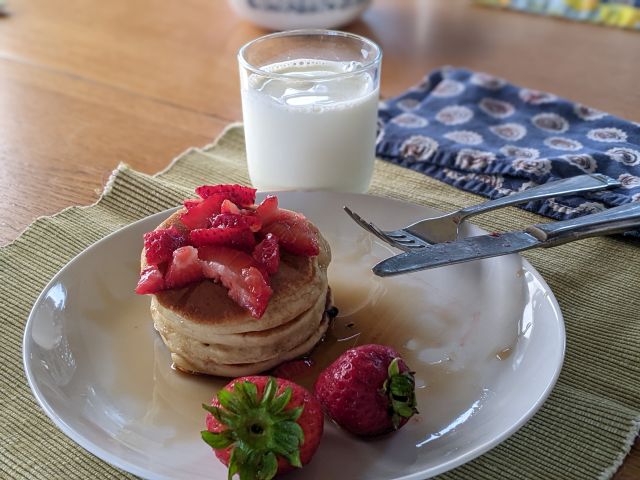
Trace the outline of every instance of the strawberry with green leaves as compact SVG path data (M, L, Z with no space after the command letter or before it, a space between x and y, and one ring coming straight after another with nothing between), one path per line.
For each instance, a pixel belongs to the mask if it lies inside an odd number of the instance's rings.
M263 376L250 376L236 379L220 390L210 405L202 405L208 413L206 420L207 429L201 432L203 440L214 449L216 456L229 468L228 475L229 480L237 473L241 480L268 480L279 474L301 467L309 462L317 449L323 432L323 413L319 403L312 394L302 387L287 380Z
M415 392L415 383L413 374L397 352L390 347L376 344L358 346L346 351L319 375L314 388L317 397L326 412L338 425L354 434L362 436L376 436L399 429L417 412Z

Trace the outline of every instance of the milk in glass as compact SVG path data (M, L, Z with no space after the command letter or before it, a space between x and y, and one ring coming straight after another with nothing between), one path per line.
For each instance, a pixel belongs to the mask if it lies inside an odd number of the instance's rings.
M370 72L359 70L360 63L335 61L298 59L294 61L276 63L259 68L267 75L248 73L242 83L243 116L250 178L254 186L261 190L324 189L358 192L365 192L369 185L373 169L378 98L379 94L378 84ZM269 76L269 72L287 76Z

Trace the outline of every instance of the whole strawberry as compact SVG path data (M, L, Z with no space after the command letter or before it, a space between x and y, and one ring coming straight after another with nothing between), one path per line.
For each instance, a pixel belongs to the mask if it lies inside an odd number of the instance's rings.
M320 404L311 393L299 385L284 379L262 376L249 376L235 379L218 392L210 405L202 405L209 413L206 419L207 430L201 432L203 440L213 448L217 457L228 467L229 480L237 473L241 480L268 480L279 474L307 464L317 449L323 432L323 414Z
M315 393L326 412L338 425L356 435L367 436L381 435L400 428L416 413L415 384L413 374L396 351L387 346L372 344L357 347L346 351L320 374L315 384Z

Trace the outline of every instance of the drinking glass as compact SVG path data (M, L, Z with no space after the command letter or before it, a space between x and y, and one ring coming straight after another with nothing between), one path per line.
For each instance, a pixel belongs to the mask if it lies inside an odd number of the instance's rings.
M327 30L296 30L271 34L255 39L241 48L238 55L240 70L243 117L249 174L252 184L260 190L285 190L304 189L364 192L368 189L373 171L380 72L382 51L373 41L354 34Z

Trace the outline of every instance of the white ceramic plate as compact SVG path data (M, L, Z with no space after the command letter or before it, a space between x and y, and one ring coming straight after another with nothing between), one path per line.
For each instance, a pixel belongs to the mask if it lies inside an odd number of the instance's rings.
M333 247L334 259L328 275L341 313L325 343L313 355L318 369L332 361L342 350L359 343L384 343L396 348L416 373L419 414L394 435L370 441L353 438L326 421L326 433L311 464L287 478L421 479L449 470L482 454L512 434L538 410L550 392L562 366L565 337L562 316L554 296L540 275L517 254L385 279L374 277L369 268L393 252L357 227L342 211L343 204L385 228L396 227L438 212L418 206L366 195L291 192L279 194L281 206L301 211L321 229ZM153 329L148 310L149 297L134 295L143 233L158 225L170 212L161 212L113 233L81 253L56 275L37 300L26 326L23 351L26 376L41 407L63 432L91 453L129 472L148 478L225 479L227 472L200 438L205 412L200 408L224 382L219 379L181 374L171 368L169 354Z

